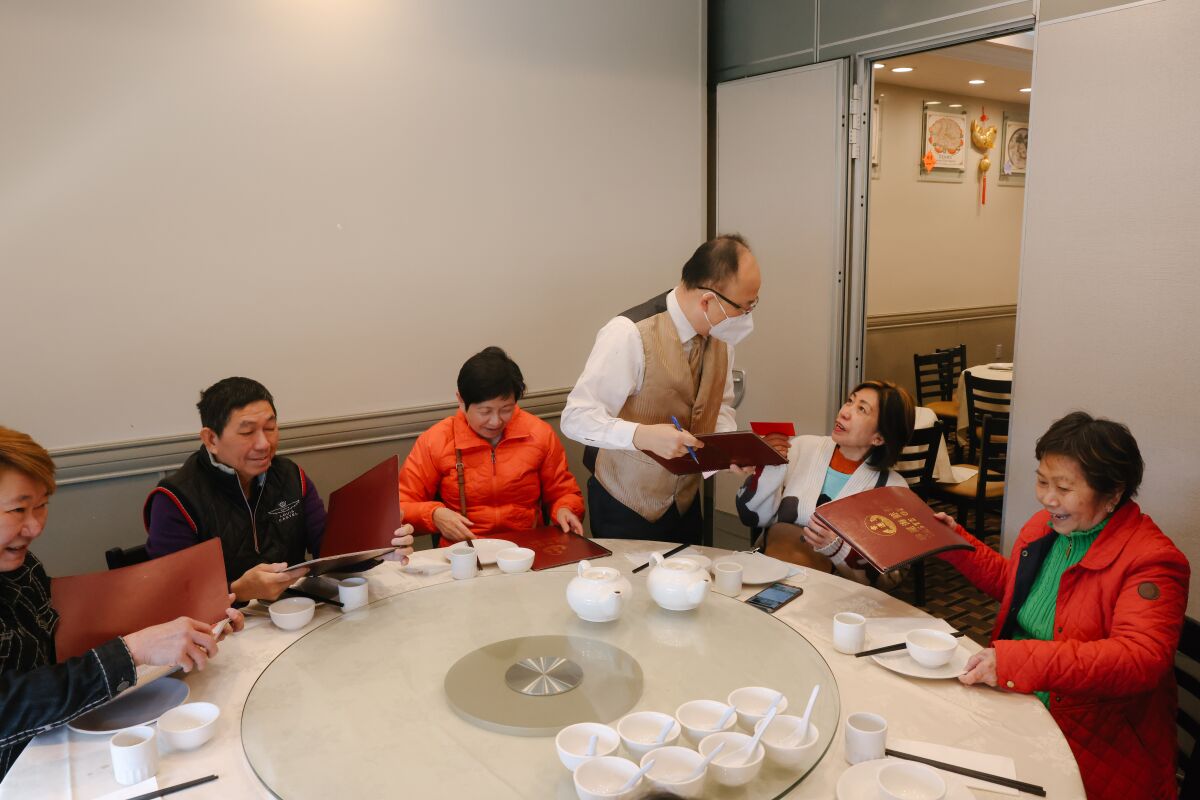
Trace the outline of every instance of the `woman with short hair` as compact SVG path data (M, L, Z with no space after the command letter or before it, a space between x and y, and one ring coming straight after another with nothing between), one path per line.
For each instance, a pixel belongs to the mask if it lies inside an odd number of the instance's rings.
M802 435L790 439L787 465L768 466L746 480L736 499L741 521L754 528L767 528L765 550L768 555L828 572L833 571L849 579L888 588L899 581L899 571L881 576L846 542L811 516L818 505L882 486L908 486L904 478L892 469L913 433L915 408L910 394L891 381L868 380L856 386L838 412L829 436ZM767 440L777 444L775 435Z
M50 579L28 546L44 531L50 496L55 491L55 466L48 452L25 434L0 426L0 780L4 777L29 740L43 731L65 723L107 701L137 682L137 665L180 666L185 670L200 669L218 652L210 624L184 617L113 639L63 663L56 663L54 633L60 616L50 604ZM228 609L235 631L243 627L242 613Z
M978 588L1001 602L990 647L971 657L960 681L1039 696L1059 725L1076 757L1089 799L1175 798L1176 688L1172 667L1186 608L1190 569L1186 558L1133 500L1143 477L1143 459L1127 426L1079 411L1055 421L1037 443L1036 496L1042 507L1022 528L1007 559L967 533L946 514L938 515L975 549L940 553Z
M545 421L522 410L518 404L526 388L520 368L501 348L492 346L469 358L462 367L457 378L458 412L432 426L417 439L402 468L399 479L400 504L405 518L420 533L440 533L444 544L511 531L531 529L545 524L556 525L565 531L582 534L583 500L579 486L568 468L565 452L554 430Z

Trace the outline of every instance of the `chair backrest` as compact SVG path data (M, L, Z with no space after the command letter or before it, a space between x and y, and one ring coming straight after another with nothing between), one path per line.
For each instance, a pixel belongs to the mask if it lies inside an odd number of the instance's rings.
M130 548L112 547L104 553L108 569L115 569L145 562L150 560L147 550L145 545L137 545Z
M947 353L941 351L929 354L913 354L917 405L924 405L927 400L943 400L948 401L952 399L954 380L950 377L952 369L951 356Z
M943 441L944 429L940 421L936 421L932 427L918 429L914 431L910 440L903 450L896 464L893 468L904 477L913 491L924 499L928 490L933 484L932 476L938 450Z
M1185 617L1176 656L1175 675L1178 687L1178 699L1177 726L1190 742L1190 752L1186 751L1181 741L1178 748L1178 776L1181 781L1179 798L1196 797L1200 792L1200 621Z
M990 414L985 414L982 419L981 426L979 470L977 484L977 500L986 499L986 488L988 483L1005 482L1006 475L1009 423L1008 417L994 417Z
M951 370L950 377L953 385L956 386L960 375L966 367L966 348L965 344L960 344L950 348L938 348L936 352L946 353L951 356Z
M964 377L967 404L968 420L972 428L981 425L983 416L989 415L996 419L1003 419L1007 421L1010 412L1012 385L1011 381L984 379L967 372Z

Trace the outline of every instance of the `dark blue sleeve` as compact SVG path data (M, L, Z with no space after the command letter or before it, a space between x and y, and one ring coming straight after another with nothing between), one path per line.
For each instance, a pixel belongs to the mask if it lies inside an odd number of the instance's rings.
M307 541L309 553L316 557L320 555L320 548L326 523L326 509L317 489L306 473L304 473L306 488L304 495L304 509L307 532Z

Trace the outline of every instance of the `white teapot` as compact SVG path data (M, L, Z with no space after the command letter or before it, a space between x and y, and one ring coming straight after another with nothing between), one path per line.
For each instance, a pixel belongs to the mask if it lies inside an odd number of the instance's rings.
M653 600L664 609L675 611L682 611L694 609L702 603L709 590L711 579L707 571L701 568L697 562L681 557L665 560L661 553L656 552L651 556L656 565L651 571L647 580L648 587Z
M567 588L567 601L572 610L583 620L591 622L608 622L618 618L632 593L632 585L617 569L610 567L593 567L585 560L579 563L577 576L571 580Z

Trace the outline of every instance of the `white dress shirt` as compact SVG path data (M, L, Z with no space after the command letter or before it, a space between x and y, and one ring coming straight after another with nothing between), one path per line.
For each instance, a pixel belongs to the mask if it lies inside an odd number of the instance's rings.
M636 324L627 317L617 316L604 325L599 331L583 372L568 397L560 422L562 432L572 439L587 445L610 449L633 449L633 434L639 424L616 417L629 397L641 391L645 370L645 360L642 339ZM728 346L728 367L722 401L715 428L716 432L736 430L735 412L733 408L734 390L732 374L733 348ZM666 299L667 311L676 328L686 356L690 351L693 338L697 333L682 311L676 296L677 289L669 292Z

